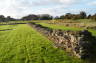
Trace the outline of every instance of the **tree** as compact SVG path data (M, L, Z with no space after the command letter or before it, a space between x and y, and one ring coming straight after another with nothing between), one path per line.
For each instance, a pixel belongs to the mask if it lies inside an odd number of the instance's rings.
M62 15L61 14L60 19L65 19L65 17L66 16Z
M11 17L12 16L7 16L6 21L14 21L17 20Z
M80 19L80 15L79 14L75 14L67 13L65 15L61 15L60 18L61 19L75 19L73 20L77 19Z
M53 19L61 19L59 18L61 17L57 16Z
M72 14L70 13L66 13L65 18L66 19L71 19L72 17L71 18Z
M39 19L38 15L30 14L30 15L22 17L21 21L22 20L38 20Z
M90 19L91 17L91 15L88 15L87 19Z
M91 19L96 20L96 15L95 13L92 17L91 15Z
M80 19L85 19L86 17L86 12L82 11L80 13Z
M0 22L4 22L5 21L5 17L2 15L0 15Z
M51 15L47 14L43 14L39 16L41 17L38 19L43 20L52 20L53 18Z

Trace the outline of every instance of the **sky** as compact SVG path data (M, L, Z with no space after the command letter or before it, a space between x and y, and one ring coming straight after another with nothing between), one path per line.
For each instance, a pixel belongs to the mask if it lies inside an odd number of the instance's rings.
M9 16L16 18L20 18L29 14L49 14L53 16L57 16L64 15L66 13L79 13L80 11L84 11L88 14L92 14L96 13L96 0L0 0L0 15Z

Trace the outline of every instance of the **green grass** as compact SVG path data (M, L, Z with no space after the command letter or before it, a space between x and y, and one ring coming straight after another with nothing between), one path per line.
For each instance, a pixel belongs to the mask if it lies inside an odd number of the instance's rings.
M43 26L48 27L53 29L57 29L66 30L79 31L84 30L84 28L79 28L71 27L67 27L62 25L58 25L45 23L38 23L36 24L41 24ZM96 30L91 29L87 29L92 33L92 35L96 36Z
M96 21L95 21L91 19L78 19L80 20L75 20L75 22L78 22L83 23L87 26L96 26Z
M52 20L30 20L28 21L12 21L4 22L0 22L0 25L6 24L10 24L19 23L23 23L34 22L48 22Z
M57 29L68 30L76 31L83 30L83 29L71 27L66 27L62 25L49 24L45 23L36 23L38 24L42 24L40 25L45 26L53 29Z
M96 30L90 29L89 30L92 34L92 35L96 36Z
M15 26L15 29L17 30L5 31L0 31L0 63L83 63L80 59L76 59L72 57L71 57L66 53L64 51L57 48L55 48L53 47L53 43L39 33L34 30L34 29L29 26L25 24L21 24L23 25L19 25ZM12 25L9 26L13 27L14 30L14 26ZM3 27L1 26L0 26L1 29ZM3 26L6 27L8 26Z
M0 28L0 30L12 29L14 28L15 30L16 25L12 25L11 26L9 25L8 25L4 26L6 25L1 25Z

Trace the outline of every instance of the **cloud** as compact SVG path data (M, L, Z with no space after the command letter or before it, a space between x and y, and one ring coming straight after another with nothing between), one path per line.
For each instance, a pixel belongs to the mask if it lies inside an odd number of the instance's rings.
M71 7L77 6L77 4L78 4L83 0L0 0L0 14L7 16L9 15L16 18L19 18L26 15L31 14L45 14L58 15L63 14L69 11L70 12L72 12L72 9L71 11L69 10L73 8Z
M77 3L78 0L59 0L61 4L62 3L68 5L68 4L72 4Z
M51 8L55 9L57 8L55 7L63 7L61 6L66 7L70 4L74 3L76 0L37 0L39 1L35 0L0 0L0 5L1 11L0 9L0 14L2 14L6 16L10 15L10 16L18 18L18 17L22 17L22 16L30 13L34 13L33 12L31 12L35 10L33 9L37 7L38 8L36 9L41 8L41 9L35 11L34 14L36 11L40 13L40 12L43 13L51 13L52 9L48 9L50 8L49 6L52 5L53 7ZM46 8L43 7L48 6L48 7L47 11ZM46 11L48 12L43 12ZM53 8L54 6L55 8Z
M39 0L37 1L33 1L33 5L38 5L36 6L41 5L41 6L44 5L54 5L52 4L61 5L68 5L73 4L79 2L76 0Z
M92 1L94 2L89 2L88 5L96 6L94 5L96 5L96 1Z
M7 16L9 16L9 15L16 18L22 17L23 15L28 14L24 12L26 12L29 7L30 9L29 3L28 5L25 3L28 3L24 1L26 0L0 0L0 14Z

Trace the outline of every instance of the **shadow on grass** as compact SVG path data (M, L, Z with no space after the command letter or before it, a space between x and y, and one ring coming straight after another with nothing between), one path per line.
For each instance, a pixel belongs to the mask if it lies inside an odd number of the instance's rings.
M1 31L7 31L16 30L14 29L3 29L5 30L0 30Z

